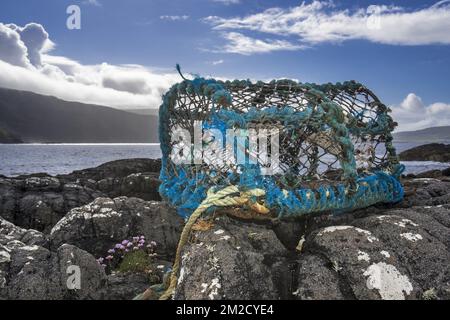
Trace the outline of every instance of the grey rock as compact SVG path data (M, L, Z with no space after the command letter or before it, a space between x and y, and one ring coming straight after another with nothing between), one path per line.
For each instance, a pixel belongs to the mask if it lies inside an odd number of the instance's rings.
M405 189L405 197L403 201L397 205L397 207L408 208L416 206L432 206L448 204L450 203L450 182L439 180L441 179L429 178L416 178L404 181Z
M46 247L49 244L44 234L38 231L31 229L25 229L18 227L6 220L0 217L0 245L8 246L12 246L16 243L21 243L24 245L37 245Z
M98 191L80 185L72 184L64 184L57 178L45 176L36 176L23 179L17 178L0 178L0 216L20 227L36 229L45 232L49 232L53 225L63 217L70 209L87 203L104 194Z
M123 178L132 174L148 172L159 173L161 166L161 159L150 159L136 158L134 159L125 159L108 162L97 167L75 171L70 174L57 176L62 179L73 181L77 179L84 180L89 179L97 181L107 178Z
M35 230L20 228L5 220L0 217L0 299L97 299L103 297L106 284L106 275L93 256L78 248L68 245L62 245L53 252L48 249L48 242L44 234ZM71 275L67 273L69 265L74 265L81 269L81 288L77 290L69 290L67 286L67 279Z
M309 234L304 235L306 239L298 259L299 263L298 285L295 294L298 298L307 299L422 299L427 291L434 290L438 299L447 299L450 287L450 249L449 245L450 231L448 227L450 216L450 209L443 207L414 207L416 208L384 210L381 214L374 214L356 219L345 225L333 225L316 230Z
M117 273L108 275L108 287L106 297L106 299L111 300L129 300L133 299L136 295L145 291L149 286L149 279L148 275L140 273Z
M160 200L158 189L160 182L158 178L160 165L160 160L144 159L128 159L109 162L95 168L76 171L70 174L53 177L43 174L26 175L12 178L0 177L0 216L23 228L31 228L48 233L51 229L69 210L86 204L99 197L116 197L120 196L137 197L147 200Z
M52 252L45 248L37 246L24 246L13 249L10 254L10 261L3 292L7 299L45 300L66 299L100 299L104 297L105 291L105 286L107 285L106 276L102 267L98 264L93 256L86 252L73 246L67 245L63 245L56 252ZM75 271L79 277L79 288L76 278Z
M278 239L273 231L266 226L239 222L224 216L215 219L213 228L207 231L193 233L193 242L188 245L183 252L182 265L179 276L175 299L280 299L289 297L291 292L290 282L292 274L287 256L288 252Z
M346 296L342 293L347 290L341 290L340 280L337 272L332 269L329 261L325 260L321 257L317 255L305 254L298 261L298 269L297 290L293 292L294 298L301 300L336 300L349 299L354 298L350 295Z
M108 195L108 197L116 197L120 196L135 197L145 200L160 200L160 196L158 192L158 188L160 184L160 181L157 173L135 173L122 178L106 178L98 181L97 186L98 190Z
M57 253L59 264L59 273L61 278L61 282L65 291L65 299L74 299L78 300L93 299L104 299L108 284L106 275L103 269L91 254L72 245L65 244L58 248ZM67 287L74 284L70 277L74 275L73 267L79 268L80 272L80 289L67 289ZM58 273L57 269L54 273Z
M345 288L347 292L341 290L341 294L347 298L365 299L402 299L414 297L414 288L417 288L407 276L407 270L394 257L389 246L385 246L371 231L353 226L332 226L316 231L305 243L305 251L327 258L329 267L339 279L341 288ZM389 288L389 283L393 283L393 289Z
M24 184L24 189L27 191L56 191L59 189L60 185L60 181L56 178L48 176L49 177L30 177L25 179Z
M157 245L157 252L161 255L170 257L174 255L183 224L183 219L177 215L175 211L163 203L152 201L146 201L136 198L119 197L114 199L106 198L98 198L94 201L84 206L72 209L68 214L55 225L50 234L50 238L53 249L64 243L69 243L88 251L97 256L104 256L107 250L119 242L130 237L144 235L148 241L155 241Z

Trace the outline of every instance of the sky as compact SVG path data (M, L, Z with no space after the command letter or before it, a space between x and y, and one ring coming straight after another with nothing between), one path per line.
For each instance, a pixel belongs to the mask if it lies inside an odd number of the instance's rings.
M259 0L41 0L1 0L0 5L0 86L56 96L65 100L93 103L123 109L158 108L163 94L171 85L181 80L175 69L175 64L179 62L184 73L218 78L264 80L289 78L304 82L342 82L348 80L357 80L373 90L385 104L391 107L395 120L399 122L398 131L413 130L450 124L450 0L438 1L332 0L289 1Z

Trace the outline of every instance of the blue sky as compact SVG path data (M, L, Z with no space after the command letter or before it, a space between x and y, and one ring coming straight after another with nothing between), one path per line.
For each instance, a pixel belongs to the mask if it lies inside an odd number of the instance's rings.
M96 73L112 75L116 67L120 68L121 79L100 78L101 86L124 92L136 82L147 86L138 92L131 91L132 95L148 93L154 96L152 100L138 99L130 105L117 104L113 107L145 107L147 102L157 107L159 94L176 79L174 64L180 63L184 71L215 77L265 79L285 77L307 82L334 82L355 79L372 88L386 104L399 107L398 116L404 119L404 129L416 128L413 114L434 109L433 118L439 113L440 125L446 124L441 115L450 113L450 25L445 22L450 10L449 0L437 5L434 10L429 9L438 1L387 1L381 0L339 1L273 1L251 0L151 0L78 0L2 0L0 4L0 23L17 25L20 29L32 22L40 25L48 35L48 48L41 50L43 62L38 66L24 66L48 75L59 74L58 67L66 73L61 76L76 82L92 78L96 78ZM381 26L379 31L364 31L359 22L365 22L371 5L377 5ZM81 30L68 30L66 8L74 3L81 8ZM108 104L108 100L104 101L95 94L89 92L77 98L60 95L65 99ZM139 73L136 79L147 76L159 82L157 75L165 75L163 85L153 87L153 81L131 81L135 72ZM2 77L0 85L18 87L19 80ZM70 75L66 70L71 63L76 64L79 72ZM34 84L23 88L45 93L45 89ZM303 23L301 15L306 13L314 18L310 24ZM435 119L429 119L422 127L432 124ZM49 94L59 95L56 89L51 89ZM130 67L123 69L123 65L137 65L134 69ZM24 32L16 28L20 38ZM18 70L8 69L11 74ZM275 22L285 19L286 23Z

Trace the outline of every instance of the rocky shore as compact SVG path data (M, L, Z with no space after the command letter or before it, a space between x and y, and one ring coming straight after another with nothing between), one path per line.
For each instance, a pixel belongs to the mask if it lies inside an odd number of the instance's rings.
M184 251L175 299L450 299L450 171L446 170L406 176L403 180L406 194L404 201L395 205L380 205L336 216L328 214L306 216L293 220L273 220L261 221L245 220L224 214L218 214L211 225L193 232L191 240ZM38 174L9 178L0 175L0 299L130 299L143 291L169 268L184 222L173 209L161 202L157 192L160 161L147 159L132 159L110 162L95 168L77 171L67 175L53 176ZM109 270L97 262L114 245L138 235L157 244L150 269L140 272ZM67 271L70 265L79 266L81 273L81 287L74 290L67 285L70 275Z
M450 145L437 143L423 145L404 151L399 154L400 160L405 161L425 161L446 162L450 162Z

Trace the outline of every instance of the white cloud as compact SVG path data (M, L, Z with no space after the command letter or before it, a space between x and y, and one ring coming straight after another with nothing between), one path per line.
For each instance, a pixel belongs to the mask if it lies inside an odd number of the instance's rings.
M332 1L322 1L316 0L308 4L304 2L299 6L291 8L271 8L261 12L242 17L226 18L215 16L206 17L203 21L211 24L215 30L250 30L284 37L289 36L296 36L299 42L305 45L312 45L327 42L339 43L348 40L362 39L377 43L396 45L411 45L450 44L450 1L442 1L431 7L412 11L395 6L375 5L354 10L347 9L343 10L337 8Z
M217 65L225 63L224 62L224 60L223 59L219 59L219 60L212 61L211 64L213 65Z
M28 50L27 48L21 39L19 33L15 30L1 23L0 24L0 60L2 60L9 63L27 68L30 68L31 66L30 60L28 58Z
M52 95L65 100L97 104L120 108L156 108L160 106L162 94L173 84L180 80L179 75L175 73L157 73L145 67L137 65L112 65L105 63L94 65L84 65L67 57L53 56L49 52L54 46L42 25L34 23L28 24L24 27L0 24L0 87L31 91L46 95Z
M251 38L244 35L240 33L234 32L223 33L223 37L229 41L224 47L217 50L221 52L236 53L244 55L249 55L257 53L265 53L274 51L293 50L302 49L303 46L294 44L286 40L260 39Z
M162 20L177 21L190 19L188 15L161 15L160 18Z
M12 24L9 25L10 27L15 29L19 34L21 39L27 48L28 58L31 64L38 67L42 65L41 56L42 54L52 50L54 46L54 44L49 38L48 34L41 24L34 23L30 23L22 27Z
M441 126L448 126L450 123L450 104L442 103L440 102L429 105L425 105L420 97L413 93L410 93L399 106L391 106L393 118L399 123L399 125L396 131L405 131L418 130L430 127Z

